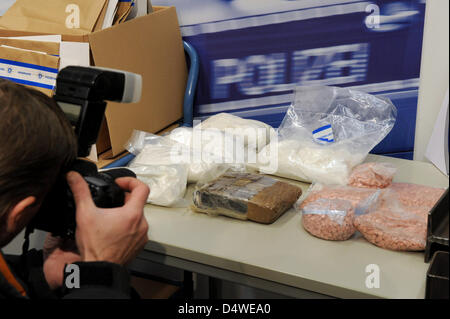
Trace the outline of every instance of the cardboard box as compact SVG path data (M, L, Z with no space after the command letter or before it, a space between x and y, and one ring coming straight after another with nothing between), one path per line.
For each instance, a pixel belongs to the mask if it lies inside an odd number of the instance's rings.
M132 104L108 103L105 115L105 122L100 133L97 145L98 154L111 147L113 157L124 151L124 146L134 129L155 133L182 118L183 112L183 101L187 78L187 65L177 17L175 7L155 7L153 12L145 16L137 18L115 26L83 36L63 35L63 41L89 42L93 60L91 64L97 66L119 69L141 74L143 78L143 89L141 102ZM32 35L36 33L0 29L0 37Z
M159 131L181 118L183 114L182 108L187 76L186 60L177 18L175 7L165 8L157 7L153 13L89 35L89 40L95 65L125 70L141 74L143 78L143 91L141 101L136 104L130 104L108 103L106 114L106 122L108 126L113 156L120 153L134 129L152 132Z

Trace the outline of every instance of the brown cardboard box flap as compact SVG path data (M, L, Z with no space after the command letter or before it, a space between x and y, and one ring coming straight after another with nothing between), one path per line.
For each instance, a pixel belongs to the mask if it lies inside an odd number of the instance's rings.
M38 32L22 31L3 29L0 28L0 37L26 37L31 36L52 35L56 35L53 33ZM77 42L88 42L89 40L88 35L73 35L63 34L61 39L62 41Z
M38 53L33 51L25 50L20 48L0 46L0 57L7 60L24 63L29 67L35 66L44 67L51 69L45 74L45 78L52 78L46 84L45 89L42 85L41 78L44 78L42 74L44 71L36 71L36 69L25 72L17 67L17 65L11 65L8 70L7 77L12 79L15 81L18 79L26 80L27 85L44 93L49 96L52 96L53 88L56 83L56 76L60 58L58 57L43 53ZM25 78L21 78L21 76L25 76Z
M0 38L0 45L2 45L29 50L41 52L51 55L56 56L60 55L60 43L50 42L35 41L27 40L20 40L16 39Z
M171 7L159 8L149 15L131 20L125 23L88 35L95 64L97 66L119 69L141 74L143 78L143 89L141 102L133 104L107 103L106 117L110 136L113 155L117 155L124 150L124 145L131 135L134 129L152 132L156 132L176 121L182 117L182 108L187 76L187 69L185 56L175 8Z
M175 8L155 6L153 13L126 22L88 35L74 35L62 34L62 41L85 42L90 42L93 65L120 69L141 74L143 78L143 93L141 101L135 104L108 103L106 114L106 121L102 126L97 144L100 153L112 146L112 155L115 156L124 150L124 145L134 129L142 130L154 133L181 119L183 102L187 76L187 68L183 46ZM10 30L0 28L0 37L10 37L48 35L53 33Z
M43 1L29 0L17 0L4 15L0 20L0 26L7 29L14 30L34 30L40 32L80 35L92 32L105 4L106 0L47 0Z

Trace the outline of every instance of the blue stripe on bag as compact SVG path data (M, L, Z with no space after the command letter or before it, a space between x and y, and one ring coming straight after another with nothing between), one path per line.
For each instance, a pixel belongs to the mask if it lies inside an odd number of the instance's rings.
M38 70L49 72L57 74L58 73L58 69L56 68L45 67L43 66L27 63L10 60L4 59L0 59L0 63L2 63L12 65L29 68L33 69Z
M331 124L327 124L329 125L326 125L317 129L312 132L314 134L315 134L324 130L331 128Z
M53 90L54 86L50 85L48 85L36 82L29 81L13 78L2 76L0 76L0 78L2 78L13 81L14 82L20 84L32 86L43 88Z

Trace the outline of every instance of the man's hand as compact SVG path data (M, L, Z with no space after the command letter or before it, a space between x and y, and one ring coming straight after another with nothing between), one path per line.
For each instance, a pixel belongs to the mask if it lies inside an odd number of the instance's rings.
M52 290L56 289L62 286L64 268L66 264L70 264L82 260L77 250L73 240L64 240L60 238L51 236L49 233L45 240L43 249L44 259L43 271L47 282Z
M73 193L76 205L76 243L81 256L81 261L105 261L123 265L134 259L148 241L147 233L148 229L148 225L143 213L143 210L150 190L147 185L134 178L129 177L125 177L114 180L123 190L127 192L125 199L125 206L117 208L105 209L96 207L93 201L87 184L83 178L77 172L69 172L67 179L69 185Z

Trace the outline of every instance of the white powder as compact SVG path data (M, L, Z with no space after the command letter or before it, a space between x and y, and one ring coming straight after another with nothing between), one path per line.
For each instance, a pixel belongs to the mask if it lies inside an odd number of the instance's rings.
M148 203L163 206L186 206L183 200L188 182L208 181L216 178L230 168L230 164L221 164L206 162L202 161L202 155L223 151L221 144L217 142L215 138L208 143L204 142L199 150L195 149L195 143L192 143L192 128L179 128L173 135L167 136L158 136L143 132L136 132L130 142L129 149L132 149L137 157L129 164L129 168L136 174L138 179L147 184L150 188L150 193L148 199ZM223 136L224 132L218 132L213 137ZM194 155L201 155L195 159ZM203 137L208 138L208 134Z
M258 150L261 150L264 146L270 142L271 134L275 134L275 130L270 125L256 120L244 119L228 113L220 113L210 117L196 126L196 128L207 129L216 129L241 138L246 147L254 147Z
M286 139L278 143L278 168L273 175L306 182L314 182L326 184L335 184L346 185L350 173L353 167L361 163L365 158L366 154L355 154L343 149L338 149L330 147L324 147L311 145L306 147L304 143L295 140ZM261 151L260 156L264 156L271 151L266 147ZM259 169L261 173L267 173L262 165Z
M230 168L233 161L233 149L227 149L227 145L233 146L232 136L225 134L224 132L212 130L202 130L182 127L175 129L167 136L170 140L181 144L185 155L182 159L188 166L188 183L206 182L217 178Z
M187 206L183 202L183 198L185 194L187 182L187 169L181 165L168 165L164 166L153 165L143 166L129 167L137 176L137 178L148 185L150 189L150 193L146 202L153 204L163 206Z
M138 179L147 184L150 188L150 193L147 202L153 204L163 206L178 206L183 198L186 190L187 184L188 167L183 164L170 164L171 154L169 145L158 145L150 144L145 146L142 150L130 164L129 167L136 175Z

